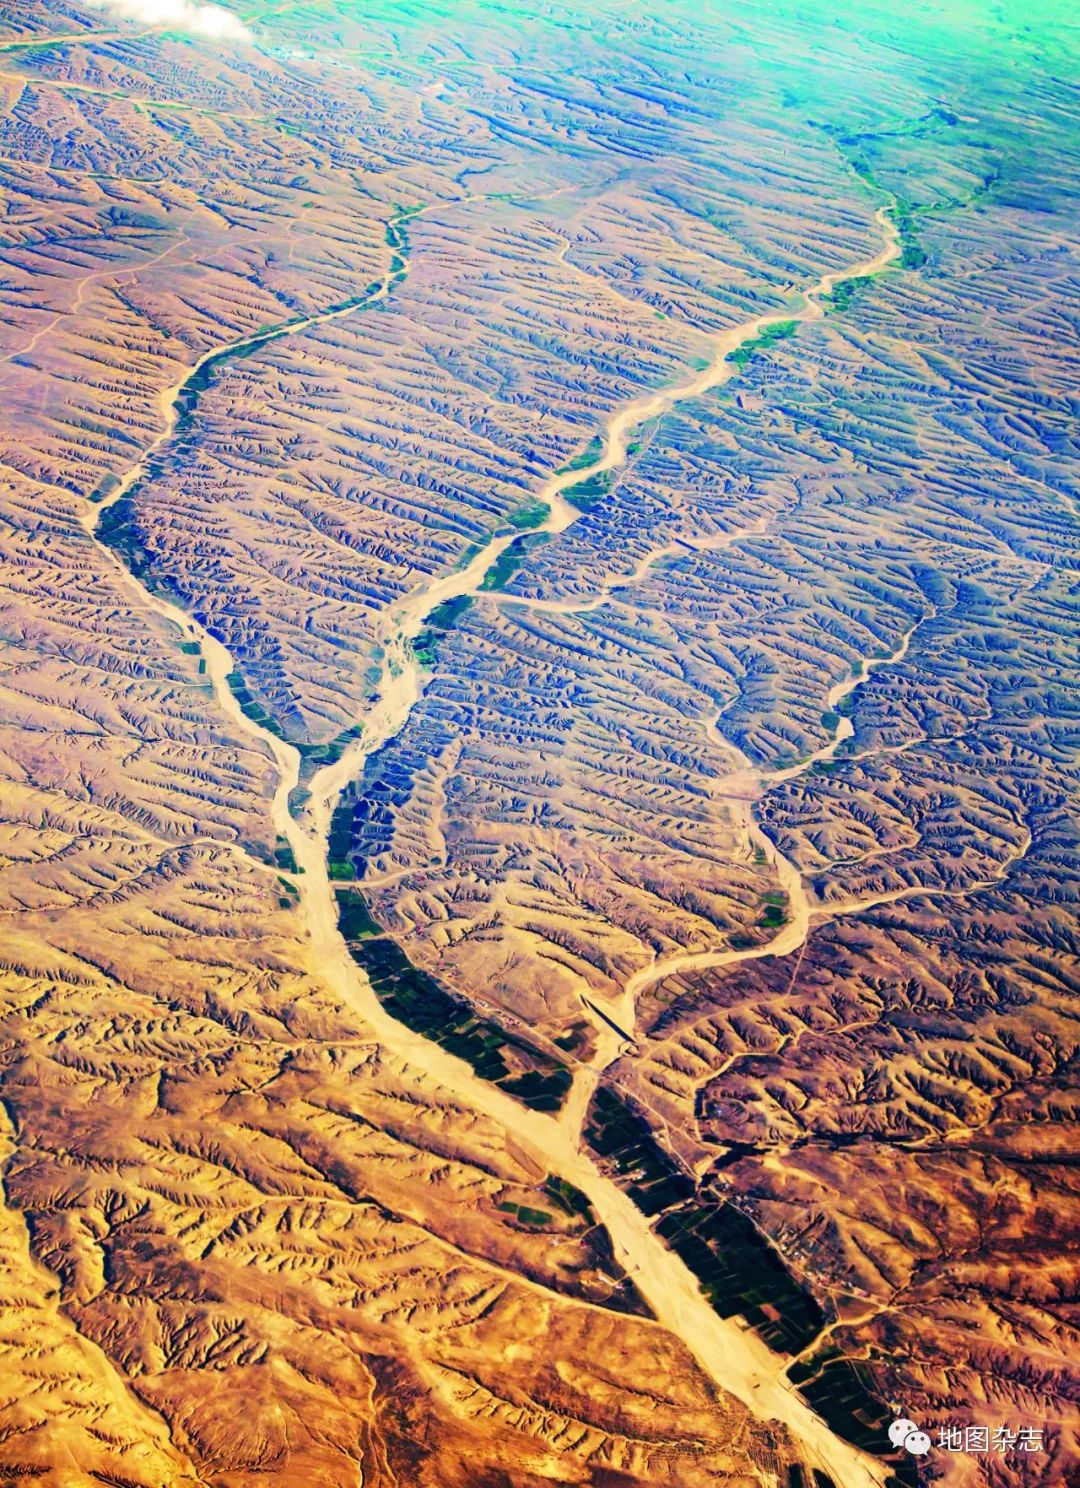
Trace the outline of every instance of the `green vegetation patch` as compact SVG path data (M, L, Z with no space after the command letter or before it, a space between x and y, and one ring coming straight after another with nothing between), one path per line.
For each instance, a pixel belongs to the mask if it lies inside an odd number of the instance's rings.
M586 1139L595 1152L609 1160L624 1177L630 1197L646 1216L661 1215L656 1228L697 1277L704 1295L720 1317L741 1315L774 1350L797 1353L810 1345L819 1333L825 1316L814 1298L797 1283L777 1253L752 1220L731 1205L698 1196L694 1182L656 1142L645 1119L616 1093L601 1085L593 1101L586 1124Z
M352 829L355 803L351 796L344 796L332 812L327 849L329 877L336 882L355 879L355 870L349 858L352 841Z
M831 295L827 297L832 309L838 312L846 312L858 296L865 288L873 282L875 275L861 275L842 280L837 283Z
M414 205L414 207L399 207L394 218L387 223L385 231L385 241L391 252L389 273L391 277L398 278L404 274L407 268L407 256L409 248L409 240L405 225L409 220L419 214L422 208Z
M153 590L149 574L152 558L144 544L133 504L134 486L121 498L101 513L97 529L97 537L118 555L135 578Z
M876 1398L866 1376L858 1365L830 1350L831 1355L793 1364L787 1374L803 1396L839 1436L868 1452L880 1455L889 1455L887 1430L894 1413ZM898 1480L902 1483L918 1483L917 1475L905 1475L906 1462L898 1465Z
M654 1317L653 1312L627 1274L615 1255L609 1233L597 1220L595 1212L586 1194L572 1184L551 1174L543 1185L545 1195L564 1213L583 1222L587 1228L583 1237L588 1243L599 1266L617 1285L605 1304L639 1316Z
M787 895L781 891L766 892L762 897L763 912L758 922L761 927L768 929L775 929L787 923L789 903Z
M563 466L559 467L556 473L560 475L589 467L597 462L603 454L603 442L600 436L593 436L587 445L573 456Z
M621 1174L630 1178L629 1193L636 1206L646 1215L653 1216L694 1194L694 1184L655 1141L646 1122L617 1094L602 1085L598 1090L590 1108L585 1131L586 1139L595 1152L611 1161Z
M904 269L919 269L927 263L927 255L920 246L915 227L915 212L899 201L892 214L893 220L898 230L901 247L900 265Z
M413 652L421 666L429 669L434 666L438 642L446 632L453 628L474 602L470 595L461 595L446 601L435 608L427 617L425 625L418 635L413 645Z
M534 1109L549 1111L560 1109L572 1083L572 1074L568 1067L550 1061L551 1069L546 1072L534 1069L498 1082L501 1088Z
M868 150L876 149L878 141L890 134L910 133L925 121L920 119L900 126L897 130L872 132L859 135L844 135L826 126L826 131L831 134L838 149L856 175L874 192L892 195L878 178ZM897 230L901 248L900 266L905 269L919 269L927 263L927 256L920 246L916 230L918 212L933 210L930 206L920 209L897 194L890 215ZM860 279L842 281L837 290L843 290L846 285L859 285L871 276L864 276ZM835 308L846 309L853 295L848 297L847 304L839 305L835 292L833 298ZM953 207L960 203L948 203Z
M240 839L237 844L246 856L251 857L269 868L273 868L279 866L276 862L273 850L263 842L257 840Z
M501 1202L496 1207L501 1211L510 1213L522 1223L534 1227L545 1227L551 1224L553 1216L549 1213L511 1202Z
M612 485L612 477L610 472L602 471L583 480L566 489L563 494L568 502L582 512L587 513L597 506L610 492Z
M300 743L297 747L309 772L324 765L337 763L349 745L360 738L363 733L363 724L357 724L339 734L324 744Z
M518 1218L524 1223L536 1226L545 1226L551 1224L553 1216L549 1213L521 1205L518 1210Z
M585 1042L587 1033L587 1025L580 1023L573 1025L564 1033L554 1038L553 1042L561 1049L567 1052L573 1052Z
M777 1352L798 1352L811 1345L823 1326L824 1315L817 1301L796 1282L779 1255L749 1217L729 1203L705 1201L684 1202L663 1216L656 1228L695 1274L710 1305L720 1317L740 1316Z
M103 501L119 484L119 478L115 475L111 473L104 475L91 492L89 499L93 502Z
M226 681L229 689L245 716L259 727L283 740L285 735L277 721L254 696L250 690L242 673L237 669L228 674Z
M511 526L520 531L527 531L543 524L550 515L551 508L547 503L532 497L528 502L508 514L506 519Z
M562 1178L552 1175L545 1181L544 1192L556 1205L572 1216L583 1218L591 1222L595 1221L594 1211L586 1195L579 1189Z
M517 571L524 565L530 554L549 540L548 534L536 533L516 539L501 553L485 574L480 586L483 591L502 590Z
M343 937L348 941L360 940L384 934L383 928L371 917L365 901L360 893L354 889L346 888L336 890L339 928Z
M756 355L767 350L777 343L795 335L798 327L798 321L788 320L773 323L764 327L757 337L749 339L728 355L727 360L740 368L745 368Z
M476 1015L465 1000L449 992L436 978L413 966L402 949L382 932L369 915L357 890L338 892L341 928L354 959L366 972L382 1005L400 1022L468 1062L478 1076L489 1080L533 1110L558 1112L572 1084L571 1069L520 1037L509 1033L493 1021Z

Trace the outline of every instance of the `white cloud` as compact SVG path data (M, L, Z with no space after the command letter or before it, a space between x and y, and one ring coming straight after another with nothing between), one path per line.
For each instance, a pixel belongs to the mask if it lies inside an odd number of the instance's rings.
M193 35L235 41L251 41L253 35L243 21L232 11L213 3L203 3L199 0L86 0L93 8L110 11L115 14L148 25L183 31Z

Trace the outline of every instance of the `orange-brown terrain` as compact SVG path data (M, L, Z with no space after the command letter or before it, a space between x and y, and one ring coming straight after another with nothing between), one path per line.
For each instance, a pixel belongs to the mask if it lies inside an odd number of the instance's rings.
M1075 1153L1078 846L1077 114L1075 29L1054 2L940 15L861 3L843 15L771 0L750 17L734 9L321 3L222 10L190 0L17 0L0 23L0 909L3 913L0 1067L0 1484L326 1488L720 1488L1052 1488L1080 1480ZM888 1440L898 1413L929 1433L925 1456Z

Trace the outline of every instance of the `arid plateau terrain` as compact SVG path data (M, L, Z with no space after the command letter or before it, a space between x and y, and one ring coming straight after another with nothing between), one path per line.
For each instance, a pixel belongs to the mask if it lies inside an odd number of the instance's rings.
M0 1488L1080 1488L1080 1185L1076 1131L1080 930L1080 24L1060 0L632 5L623 0L297 0L10 0L0 18Z

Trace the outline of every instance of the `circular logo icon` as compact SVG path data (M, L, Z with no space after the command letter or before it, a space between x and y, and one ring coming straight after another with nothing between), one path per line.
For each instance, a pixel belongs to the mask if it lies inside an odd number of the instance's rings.
M918 1431L916 1423L906 1419L897 1419L890 1426L888 1432L889 1439L894 1447L900 1447L909 1435Z
M929 1452L931 1445L931 1439L928 1434L920 1430L914 1430L904 1438L903 1445L905 1450L910 1454L921 1457Z

